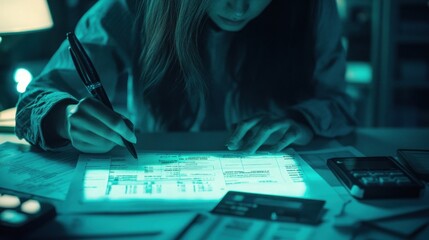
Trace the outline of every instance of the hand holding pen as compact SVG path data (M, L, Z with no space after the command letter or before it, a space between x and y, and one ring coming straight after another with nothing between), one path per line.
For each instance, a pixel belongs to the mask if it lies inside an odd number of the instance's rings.
M125 146L136 159L138 157L132 143L136 143L136 137L132 129L130 121L125 119L119 114L115 112L102 86L98 75L93 65L88 56L76 37L73 33L68 33L67 36L70 46L69 48L74 64L79 75L84 84L93 97L83 99L77 104L71 104L66 107L66 136L72 143L75 148L83 152L94 153L100 153L109 151L116 145Z

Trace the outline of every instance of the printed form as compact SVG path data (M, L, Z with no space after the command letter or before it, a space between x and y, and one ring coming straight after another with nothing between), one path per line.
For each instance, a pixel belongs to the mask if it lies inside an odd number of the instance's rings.
M209 210L229 191L239 191L286 196L322 199L340 199L333 189L293 150L289 150L279 153L273 153L261 152L251 155L238 152L227 152L223 151L215 152L140 152L138 160L132 159L127 152L114 152L109 155L99 155L81 154L75 170L75 175L71 184L65 212L100 212L186 210L190 209ZM332 201L334 205L339 203Z
M106 199L161 199L220 199L228 190L235 190L272 193L287 193L301 196L305 190L305 186L302 171L295 160L297 157L296 153L290 152L289 153L275 154L244 155L239 153L152 153L141 154L138 161L119 156L103 157L87 155L82 155L80 161L85 163L84 196L85 200ZM293 189L284 187L293 184Z
M54 153L30 150L32 146L7 142L0 145L0 187L25 193L60 200L65 200L68 192L70 183L72 179L74 170L76 164L77 154L65 153L58 152Z

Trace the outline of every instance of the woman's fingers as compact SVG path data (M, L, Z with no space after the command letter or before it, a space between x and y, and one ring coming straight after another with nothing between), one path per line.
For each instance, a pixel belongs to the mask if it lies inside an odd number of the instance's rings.
M91 132L87 131L74 131L72 132L71 141L73 146L78 150L82 152L91 153L104 153L110 151L117 143L111 141Z
M286 120L280 121L276 121L268 120L266 121L259 121L261 122L257 125L260 125L255 135L247 140L247 144L245 146L242 150L246 151L250 153L254 153L269 139L272 134L281 130L283 131L287 131L290 126L290 121Z
M81 105L82 109L85 113L90 113L92 117L97 119L106 126L127 140L133 143L136 143L136 137L134 133L127 125L124 120L122 116L116 113L107 107L97 100L92 98L87 98L83 100L84 104Z
M134 132L130 129L132 126L124 117L116 113L105 106L97 100L92 98L85 98L76 105L70 105L67 109L67 125L69 138L72 142L72 145L77 149L84 152L90 152L94 153L99 152L106 152L112 149L116 145L124 146L121 136L131 142L136 143L136 138Z
M298 123L291 119L285 118L274 118L269 116L264 118L259 117L247 120L238 125L231 137L229 145L227 144L229 150L242 150L251 153L255 152L263 145L269 141L270 137L280 134L280 139L270 148L276 152L281 151L290 145L294 143L301 145L304 145L310 142L313 137L313 133L309 127L303 124Z
M263 118L259 118L257 117L255 118L249 119L242 122L238 124L230 138L228 143L227 144L228 149L231 150L236 150L240 148L243 145L242 142L244 138L249 131L251 129Z
M127 126L127 127L133 131L134 131L134 127L135 128L133 123L128 119L123 116L122 117L122 118Z
M298 132L296 128L294 127L292 127L288 129L288 130L278 142L277 144L276 144L271 147L271 151L275 152L279 152L283 150L287 147L293 143L300 137Z
M306 125L300 123L294 122L293 123L289 129L284 135L280 141L272 147L272 151L278 152L281 151L287 147L292 144L301 145L305 145L307 144L313 139L314 135L313 131Z
M120 146L124 146L123 142L120 135L114 132L103 124L97 119L93 118L91 117L73 119L73 124L71 124L71 132L74 138L79 138L83 141L88 142L95 144L103 145L103 141L97 142L97 140L102 140L106 139ZM95 125L98 127L93 127Z

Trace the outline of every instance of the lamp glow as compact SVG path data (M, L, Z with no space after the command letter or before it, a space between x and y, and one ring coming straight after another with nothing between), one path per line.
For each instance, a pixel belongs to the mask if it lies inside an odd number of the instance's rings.
M370 64L366 62L349 62L348 64L347 62L346 77L347 81L353 83L367 84L371 83L372 79L372 68Z
M14 75L14 79L17 84L17 88L16 86L18 92L21 93L25 92L26 88L33 78L33 76L31 73L31 72L24 68L19 68L15 71Z
M53 27L53 23L48 5L46 0L0 0L0 33L5 34L33 31L45 29Z

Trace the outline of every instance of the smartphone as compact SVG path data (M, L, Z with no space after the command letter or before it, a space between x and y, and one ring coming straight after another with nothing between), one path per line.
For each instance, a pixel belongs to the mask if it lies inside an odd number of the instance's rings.
M418 177L418 178L427 182L429 182L429 150L413 149L398 149L397 151L397 155L401 163L405 166Z
M334 158L328 159L327 164L331 170L346 187L352 196L359 199L399 198L412 198L419 197L424 189L425 185L414 176L394 159L391 157L383 156L381 157L356 157Z

